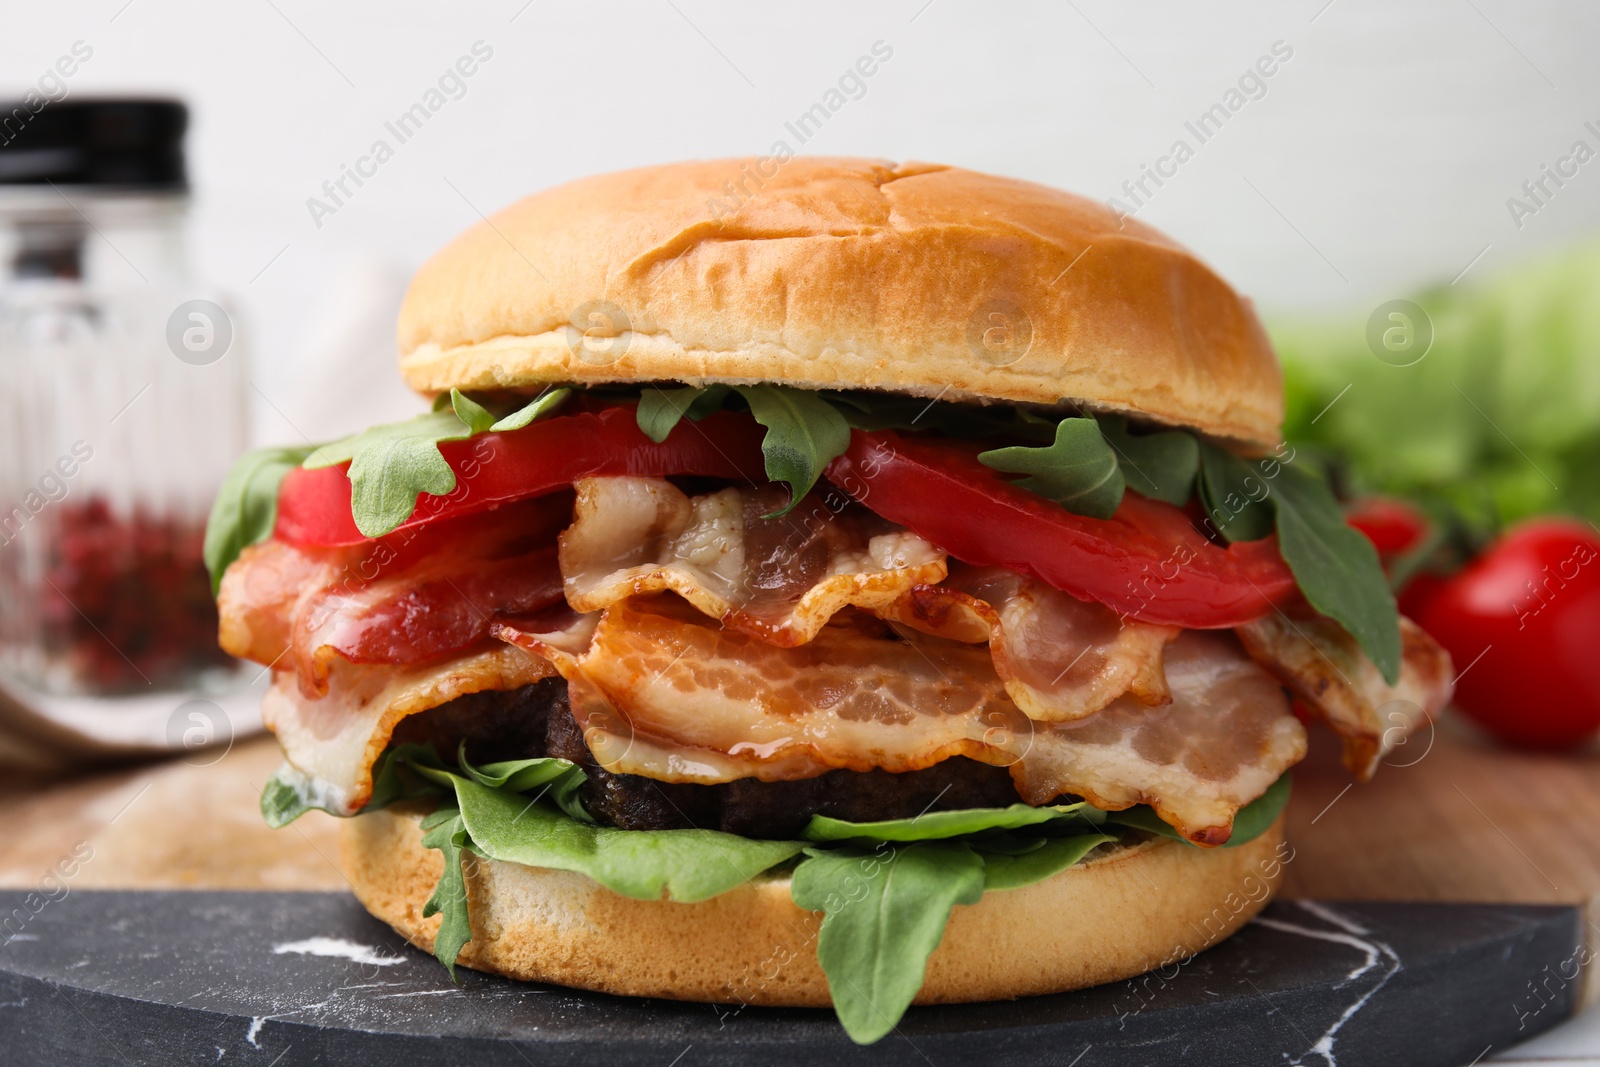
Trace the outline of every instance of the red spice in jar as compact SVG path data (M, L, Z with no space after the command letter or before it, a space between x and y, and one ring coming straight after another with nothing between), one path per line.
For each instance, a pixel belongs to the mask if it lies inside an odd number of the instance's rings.
M202 555L204 523L167 516L116 513L104 498L94 496L83 502L67 501L57 505L56 530L48 551L47 584L42 590L42 634L45 653L82 687L103 692L129 692L186 683L197 672L234 663L217 645L218 617Z

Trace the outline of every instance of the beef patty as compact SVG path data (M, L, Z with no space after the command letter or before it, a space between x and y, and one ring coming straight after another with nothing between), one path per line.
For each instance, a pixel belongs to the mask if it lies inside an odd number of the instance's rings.
M512 691L473 693L401 721L391 743L430 743L447 760L465 742L467 756L474 764L542 756L563 757L581 766L589 777L579 792L586 809L600 822L626 829L652 830L694 828L718 829L752 838L791 838L798 834L814 813L854 822L913 817L928 811L1007 806L1020 800L1007 770L963 757L950 758L924 770L902 773L836 770L806 780L770 782L748 779L713 785L659 782L642 776L610 773L597 765L570 710L565 680L552 677Z

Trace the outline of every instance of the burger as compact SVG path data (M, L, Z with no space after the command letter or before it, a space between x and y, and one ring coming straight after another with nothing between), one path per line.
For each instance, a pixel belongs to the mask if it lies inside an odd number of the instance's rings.
M588 178L536 194L475 225L420 269L397 322L401 373L432 411L316 446L263 449L241 458L217 499L206 536L226 651L272 668L262 715L287 757L261 798L274 826L314 807L340 816L346 873L366 909L446 964L592 990L731 1005L831 1006L855 1041L890 1033L910 1005L1038 995L1117 980L1183 959L1230 935L1265 905L1293 854L1281 832L1291 767L1307 753L1307 722L1328 726L1357 780L1449 700L1449 657L1397 611L1373 547L1349 525L1316 460L1281 441L1281 371L1251 305L1178 243L1106 206L1034 184L939 165L795 158L682 163Z

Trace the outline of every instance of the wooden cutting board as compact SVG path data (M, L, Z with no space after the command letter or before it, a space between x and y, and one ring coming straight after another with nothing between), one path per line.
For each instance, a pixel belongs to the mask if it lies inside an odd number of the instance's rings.
M1561 755L1518 752L1495 746L1456 719L1448 718L1436 728L1398 748L1370 782L1352 785L1326 735L1314 736L1312 755L1296 770L1288 833L1297 855L1286 871L1285 896L1349 900L1442 901L1575 904L1591 910L1600 894L1600 751Z

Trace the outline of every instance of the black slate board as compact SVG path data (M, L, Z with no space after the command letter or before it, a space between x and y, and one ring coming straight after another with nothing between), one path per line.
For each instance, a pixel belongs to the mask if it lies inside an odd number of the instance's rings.
M730 1007L630 999L510 982L462 969L462 986L451 985L442 969L341 893L75 892L34 912L42 898L0 891L0 1050L2 1064L257 1064L268 1067L381 1064L385 1067L605 1063L607 1067L911 1062L935 1065L1049 1063L1075 1067L1158 1064L1459 1066L1562 1021L1574 1011L1575 985L1551 986L1548 973L1572 958L1582 930L1572 908L1452 905L1276 903L1234 938L1180 967L1099 989L1000 1003L912 1009L895 1035L872 1047L852 1046L828 1012ZM1543 1000L1529 991L1542 978Z

